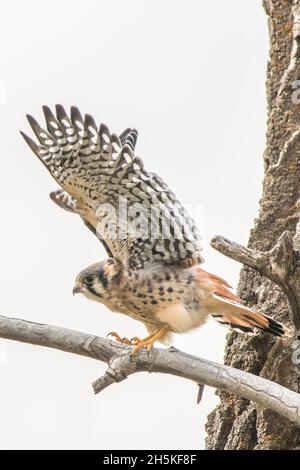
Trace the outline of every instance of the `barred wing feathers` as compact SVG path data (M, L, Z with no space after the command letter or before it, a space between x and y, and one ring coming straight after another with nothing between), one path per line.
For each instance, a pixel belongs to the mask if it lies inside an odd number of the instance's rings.
M47 106L43 107L46 123L46 129L42 128L32 116L27 116L32 129L38 140L38 144L23 133L22 134L29 146L50 172L61 188L49 196L63 208L79 214L90 228L94 228L103 240L114 257L132 269L142 268L148 262L180 263L185 267L202 261L201 252L201 238L193 221L162 179L154 173L150 173L145 170L141 159L135 156L134 151L137 138L137 130L128 128L119 137L115 134L111 134L107 126L102 123L98 128L90 115L81 116L80 111L75 107L71 107L70 118L61 105L56 105L56 116ZM120 213L120 201L126 203L126 212L128 219L123 220ZM113 207L113 213L108 209Z

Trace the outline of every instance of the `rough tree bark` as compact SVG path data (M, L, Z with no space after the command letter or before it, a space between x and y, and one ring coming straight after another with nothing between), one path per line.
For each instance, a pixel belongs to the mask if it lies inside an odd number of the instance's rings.
M285 230L289 230L294 238L294 248L300 249L299 219L300 199L300 97L298 80L300 80L300 0L264 0L264 7L268 18L270 38L270 54L267 75L268 123L266 150L264 154L265 175L259 215L251 232L249 242L249 248L262 251L270 250ZM300 449L300 428L270 411L251 402L219 391L220 403L214 411L209 415L206 427L207 431L206 449ZM228 337L225 354L225 364L257 374L277 382L299 393L300 389L300 366L293 364L291 347L266 336L246 337L232 332ZM240 274L239 293L246 304L274 317L285 323L292 322L292 317L286 297L276 285L253 269L244 266Z

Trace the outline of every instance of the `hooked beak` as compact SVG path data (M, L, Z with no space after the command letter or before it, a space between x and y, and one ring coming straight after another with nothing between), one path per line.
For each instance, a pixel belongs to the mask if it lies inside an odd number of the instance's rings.
M73 288L73 295L77 294L78 293L82 292L82 287L83 287L81 283L77 282L76 282L75 286Z

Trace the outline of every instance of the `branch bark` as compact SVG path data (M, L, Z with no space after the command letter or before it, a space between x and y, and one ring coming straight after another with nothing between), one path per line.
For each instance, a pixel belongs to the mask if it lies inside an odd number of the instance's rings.
M93 383L93 391L97 394L112 384L123 380L135 373L144 371L170 374L190 380L196 383L211 386L237 395L257 403L275 411L300 426L300 395L276 383L240 370L186 354L174 348L164 349L155 348L149 353L142 351L134 358L130 357L131 347L106 339L89 334L55 326L30 322L19 319L0 316L0 337L8 339L51 348L92 358L106 363L108 368L104 375Z
M255 270L272 281L279 286L286 295L290 303L293 316L293 323L298 331L300 328L300 256L299 251L294 248L293 237L290 231L284 231L273 248L265 252L244 247L223 237L219 236L214 237L211 241L211 246L226 256L231 258Z
M299 121L300 36L300 0L263 0L269 27L270 51L267 72L267 136L266 147L263 155L264 167L264 177L259 211L250 234L248 250L218 237L213 242L213 246L224 254L243 263L239 282L238 293L246 305L268 315L285 324L293 320L293 325L299 333L299 308L300 302L299 273L300 227L299 217L300 197L300 130ZM257 406L253 403L219 391L220 402L208 418L206 426L207 432L206 449L245 449L249 450L296 449L300 447L300 436L298 427L268 410ZM227 338L224 361L226 365L236 367L267 378L300 394L300 367L291 360L290 343L279 343L271 337L248 337L231 333Z

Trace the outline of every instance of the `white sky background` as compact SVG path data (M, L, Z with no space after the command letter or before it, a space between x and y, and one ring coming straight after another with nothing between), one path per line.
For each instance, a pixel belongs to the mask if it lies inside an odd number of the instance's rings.
M138 152L148 168L161 175L185 204L202 204L203 210L199 228L207 241L216 233L245 244L257 210L261 188L265 134L266 103L264 87L268 45L267 20L260 0L209 0L104 0L66 1L2 0L0 10L1 65L0 70L0 148L1 170L0 199L1 214L0 273L0 314L55 324L101 335L116 329L123 336L143 335L143 326L124 316L113 314L100 304L91 302L71 292L76 274L84 267L106 256L104 250L77 217L60 210L49 199L47 194L58 186L23 141L17 130L29 131L24 114L29 113L41 120L41 105L60 102L67 107L73 104L108 125L113 132L120 132L129 125L139 129ZM182 379L161 375L140 374L108 389L95 398L90 383L105 371L104 365L93 360L52 350L0 340L0 448L17 448L176 449L204 447L206 417L217 401L213 390L206 387L201 405L196 405L197 386ZM177 336L174 345L185 351L216 361L222 362L226 330L210 322L196 333ZM206 269L225 278L235 287L240 266L206 246Z

